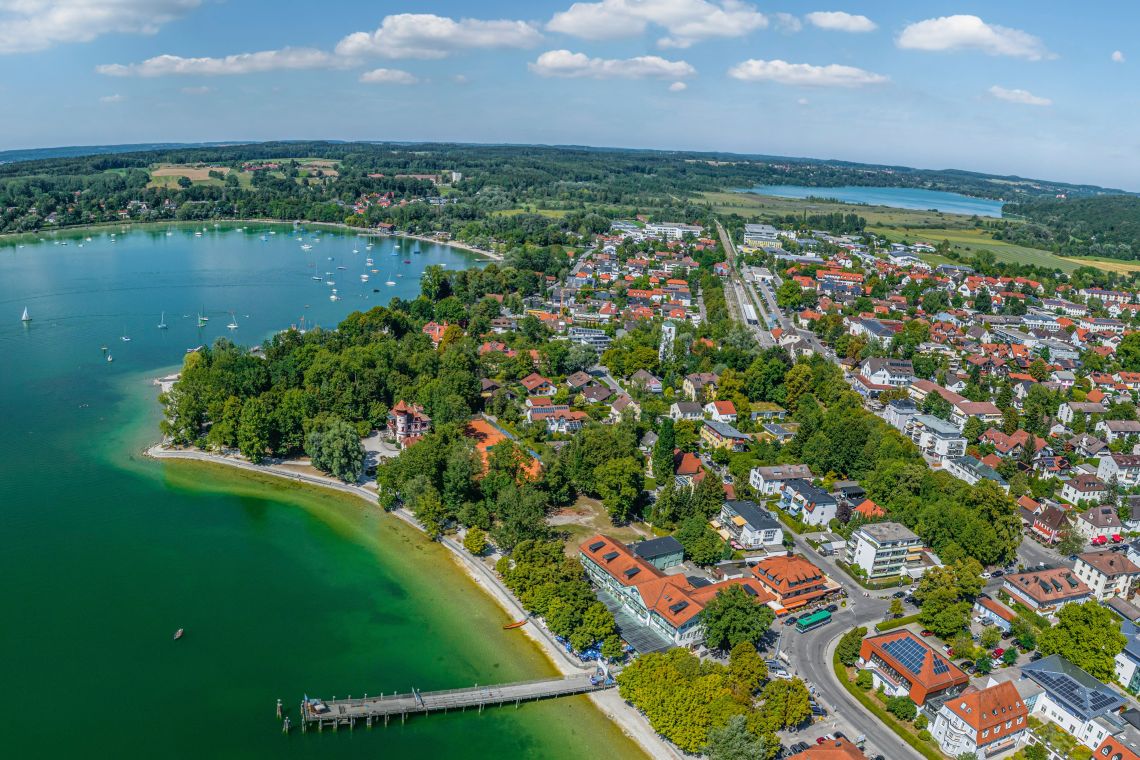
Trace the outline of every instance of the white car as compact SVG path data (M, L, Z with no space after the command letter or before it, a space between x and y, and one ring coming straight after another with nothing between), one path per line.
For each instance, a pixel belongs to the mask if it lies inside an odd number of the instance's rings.
M991 573L989 572L983 572L981 575L982 578L988 580L992 578L993 577Z

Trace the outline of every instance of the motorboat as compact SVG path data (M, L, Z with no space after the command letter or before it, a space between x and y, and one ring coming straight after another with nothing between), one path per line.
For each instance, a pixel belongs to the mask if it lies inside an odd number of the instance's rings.
M183 637L185 632L183 628L179 628L173 635L173 640L178 640Z

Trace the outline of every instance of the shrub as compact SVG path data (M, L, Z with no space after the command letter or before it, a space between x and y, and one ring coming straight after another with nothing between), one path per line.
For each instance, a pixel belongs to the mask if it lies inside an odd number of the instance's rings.
M856 677L855 683L860 689L869 690L873 684L873 678L869 670L861 670Z

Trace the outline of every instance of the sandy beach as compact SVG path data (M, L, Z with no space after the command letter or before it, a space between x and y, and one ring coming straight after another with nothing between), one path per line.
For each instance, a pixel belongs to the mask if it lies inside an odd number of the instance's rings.
M172 448L156 443L144 452L145 456L155 459L184 459L230 466L351 494L378 508L375 483L349 484L314 472L303 461L256 465L238 457L201 451L196 449ZM627 736L637 743L650 757L682 759L683 755L671 744L660 737L638 711L623 700L615 688L588 695L594 704ZM453 559L474 582L514 619L526 618L526 612L492 569L472 556L453 537L443 536L440 541L449 551ZM569 655L538 622L531 620L521 629L544 653L557 670L565 676L593 668ZM410 512L401 508L389 513L423 532L422 527Z

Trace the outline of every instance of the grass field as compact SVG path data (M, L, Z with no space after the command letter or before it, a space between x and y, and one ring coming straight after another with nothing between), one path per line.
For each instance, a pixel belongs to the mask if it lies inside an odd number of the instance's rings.
M749 217L758 215L768 217L796 214L853 213L864 217L870 225L908 229L920 228L959 229L968 229L973 227L972 217L932 211L920 211L887 207L785 198L747 193L725 192L707 192L701 194L704 200L710 203L716 213L734 213ZM826 188L820 188L821 194L826 194Z
M565 210L551 209L521 208L515 208L492 212L492 215L501 216L514 216L526 213L527 214L531 213L550 218L564 218L569 212Z
M945 228L908 231L873 225L870 230L892 242L927 242L933 245L948 239L952 249L966 256L985 250L992 252L997 260L1035 265L1050 269L1059 269L1064 272L1070 272L1083 265L1088 264L1106 269L1110 268L1102 262L1087 261L1061 257L1051 252L991 239L986 230ZM947 263L947 259L931 255L922 257L933 263Z
M1098 257L1082 258L1075 257L1068 260L1076 263L1081 266L1086 265L1092 266L1103 270L1125 274L1140 271L1140 262L1134 261L1126 261L1107 259Z

